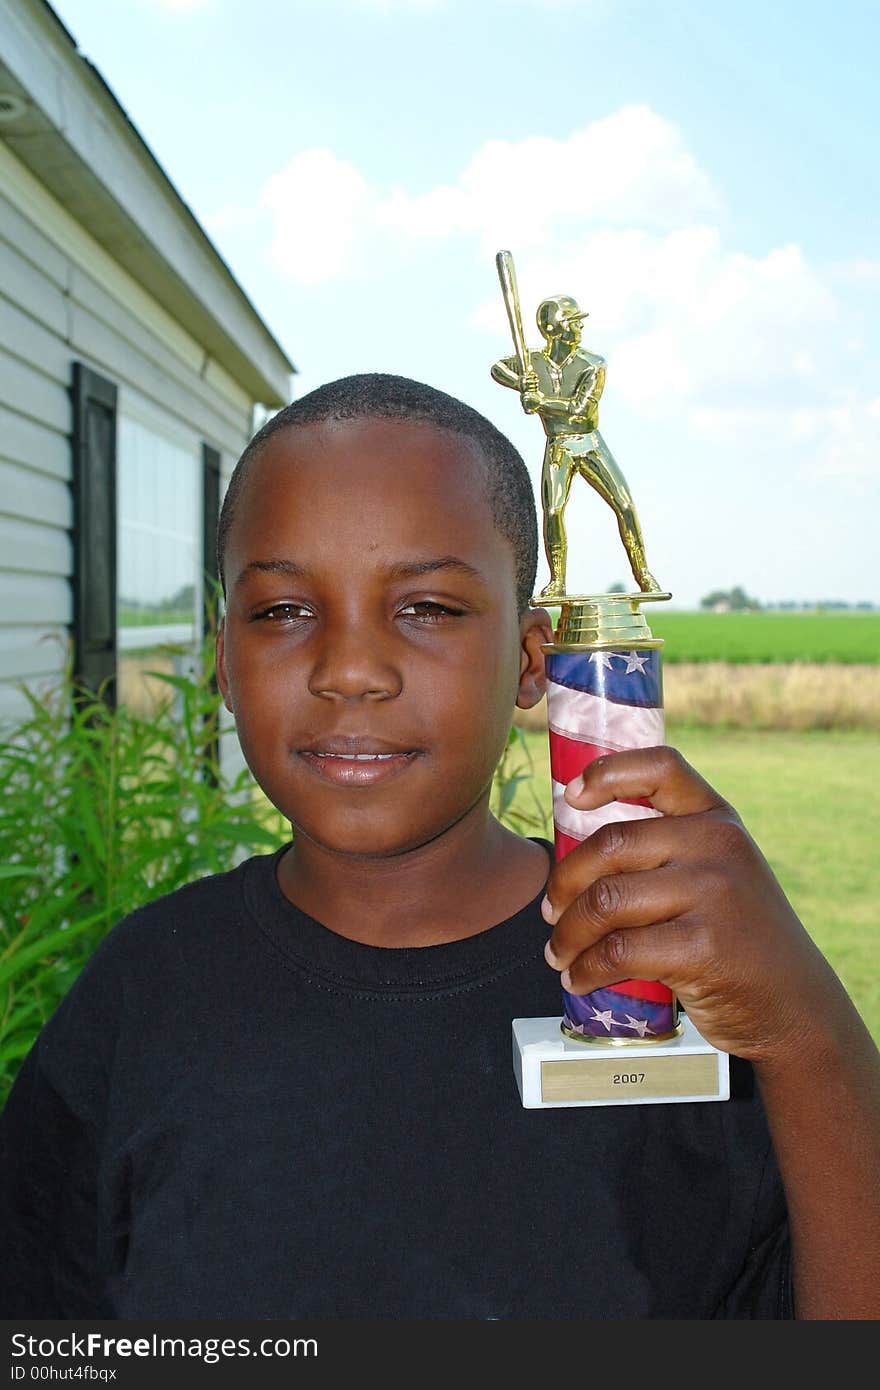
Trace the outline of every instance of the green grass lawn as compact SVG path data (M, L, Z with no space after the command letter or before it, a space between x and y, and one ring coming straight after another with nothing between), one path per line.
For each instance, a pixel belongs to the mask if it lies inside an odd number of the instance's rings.
M716 613L665 611L663 604L654 604L645 610L652 633L664 639L663 662L721 661L736 662L805 662L880 663L880 613L777 612L773 611Z
M669 728L668 739L737 810L764 853L808 931L834 967L878 1042L880 1038L880 861L877 851L877 828L880 803L877 774L880 763L880 740L876 734L853 731L813 731L803 732ZM549 755L545 732L524 734L535 771L531 787L543 806L550 806ZM524 783L517 801L525 806L529 787Z

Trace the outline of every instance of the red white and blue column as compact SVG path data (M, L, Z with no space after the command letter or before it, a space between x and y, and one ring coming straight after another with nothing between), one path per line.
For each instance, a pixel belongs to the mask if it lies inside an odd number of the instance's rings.
M615 596L592 602L585 622L583 604L565 604L554 644L546 649L547 695L556 859L562 859L605 823L659 815L647 800L615 802L594 810L577 810L564 801L564 787L598 757L633 748L654 746L665 742L660 639L654 639L637 607L645 596ZM643 1043L671 1038L679 1031L679 1009L672 991L657 981L625 980L581 996L563 991L562 1031L572 1040ZM606 639L617 630L625 638L618 645Z

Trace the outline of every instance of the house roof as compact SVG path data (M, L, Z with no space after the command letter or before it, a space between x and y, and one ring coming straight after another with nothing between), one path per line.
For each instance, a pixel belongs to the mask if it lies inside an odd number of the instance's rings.
M12 151L83 226L249 393L253 399L273 408L289 401L289 377L296 369L257 312L232 273L97 69L79 52L76 42L46 0L4 0L0 16L0 91L19 98L24 107L14 120L3 123L2 137Z

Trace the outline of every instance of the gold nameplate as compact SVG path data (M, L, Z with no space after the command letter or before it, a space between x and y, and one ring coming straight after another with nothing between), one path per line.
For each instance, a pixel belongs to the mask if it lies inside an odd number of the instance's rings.
M641 1055L628 1060L624 1054L618 1058L592 1057L568 1061L542 1061L541 1066L541 1098L544 1103L561 1102L618 1101L679 1097L720 1097L719 1069L715 1055L668 1055L653 1057Z

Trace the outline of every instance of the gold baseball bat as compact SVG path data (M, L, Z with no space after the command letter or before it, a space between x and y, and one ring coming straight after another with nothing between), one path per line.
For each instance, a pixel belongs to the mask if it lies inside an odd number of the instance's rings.
M518 364L520 377L524 376L530 369L530 357L525 341L516 276L512 253L507 250L499 250L496 255L496 266L504 300Z

